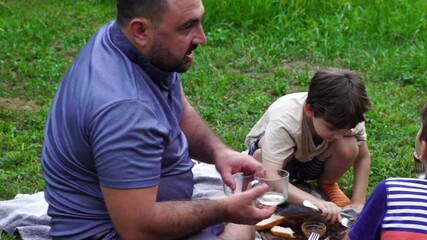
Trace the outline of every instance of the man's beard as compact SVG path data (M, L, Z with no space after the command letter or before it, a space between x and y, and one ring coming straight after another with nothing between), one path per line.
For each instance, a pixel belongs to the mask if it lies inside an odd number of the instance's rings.
M154 40L154 44L148 52L146 57L150 62L150 63L158 68L163 71L168 72L177 72L181 73L185 72L189 69L191 65L191 61L185 61L185 55L180 59L176 58L165 46L159 39ZM187 54L195 49L198 45L192 45L186 53Z

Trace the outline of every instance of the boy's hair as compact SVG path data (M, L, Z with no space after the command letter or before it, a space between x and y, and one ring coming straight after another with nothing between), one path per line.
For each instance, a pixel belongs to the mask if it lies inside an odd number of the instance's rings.
M369 98L366 93L365 86L363 82L356 73L351 71L333 68L327 68L329 69L319 70L313 77L309 87L307 101L306 103L310 105L315 117L323 118L326 122L338 129L347 129L355 127L359 123L365 120L364 113L370 109L371 105Z
M162 18L163 13L167 10L168 6L168 0L117 0L116 8L117 10L117 14L116 19L117 23L120 28L125 28L128 23L134 18L140 16L144 17L156 24L160 23Z
M421 119L422 126L421 127L421 132L420 137L419 135L420 140L425 141L427 142L427 103L425 103L422 108Z

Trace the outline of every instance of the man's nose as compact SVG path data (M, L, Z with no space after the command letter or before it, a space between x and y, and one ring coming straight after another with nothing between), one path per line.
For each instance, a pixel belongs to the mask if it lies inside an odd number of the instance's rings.
M196 35L193 40L193 44L205 44L206 42L206 36L204 32L203 28L201 24L200 23L196 31Z

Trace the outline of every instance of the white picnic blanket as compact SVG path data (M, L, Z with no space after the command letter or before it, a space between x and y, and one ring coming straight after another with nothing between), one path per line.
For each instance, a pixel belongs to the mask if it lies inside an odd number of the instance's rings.
M44 240L51 239L49 236L50 222L50 218L47 214L47 209L48 205L44 198L44 192L38 192L34 194L18 194L15 198L10 200L0 201L0 229L10 235L17 235L24 240ZM201 199L220 195L224 195L223 190L221 177L213 165L201 163L196 163L193 168L194 184L193 198L197 199Z
M0 201L0 229L10 235L18 235L23 239L40 240L51 239L48 234L50 227L50 218L47 214L47 209L48 205L44 198L44 192L40 192L33 194L18 194L13 200Z
M48 234L50 227L50 218L47 214L47 209L48 205L44 198L44 192L38 192L34 194L18 194L14 199L10 200L0 201L0 229L10 235L18 235L24 240L44 240L51 239ZM202 199L220 195L224 195L222 180L214 165L202 163L196 163L193 168L194 184L193 199ZM297 186L317 197L322 198L322 195L316 190L311 189L305 186ZM289 207L301 208L301 210L307 210L306 208L293 205L287 206ZM258 233L255 240L262 239Z

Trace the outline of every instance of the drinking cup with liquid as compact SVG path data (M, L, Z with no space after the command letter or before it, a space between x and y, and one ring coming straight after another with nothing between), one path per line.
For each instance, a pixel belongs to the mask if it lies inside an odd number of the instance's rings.
M266 192L256 200L256 204L268 205L269 206L278 205L283 203L287 200L288 196L289 172L282 170L263 170L263 176L254 176L254 180L249 183L248 188L252 188L260 185L264 183L268 185L269 187L268 191Z
M252 174L249 175L242 172L239 172L232 175L233 180L234 179L236 186L236 187L234 190L226 184L224 182L223 185L224 193L227 195L233 195L231 194L242 192L246 190L250 182L254 180L254 175Z

